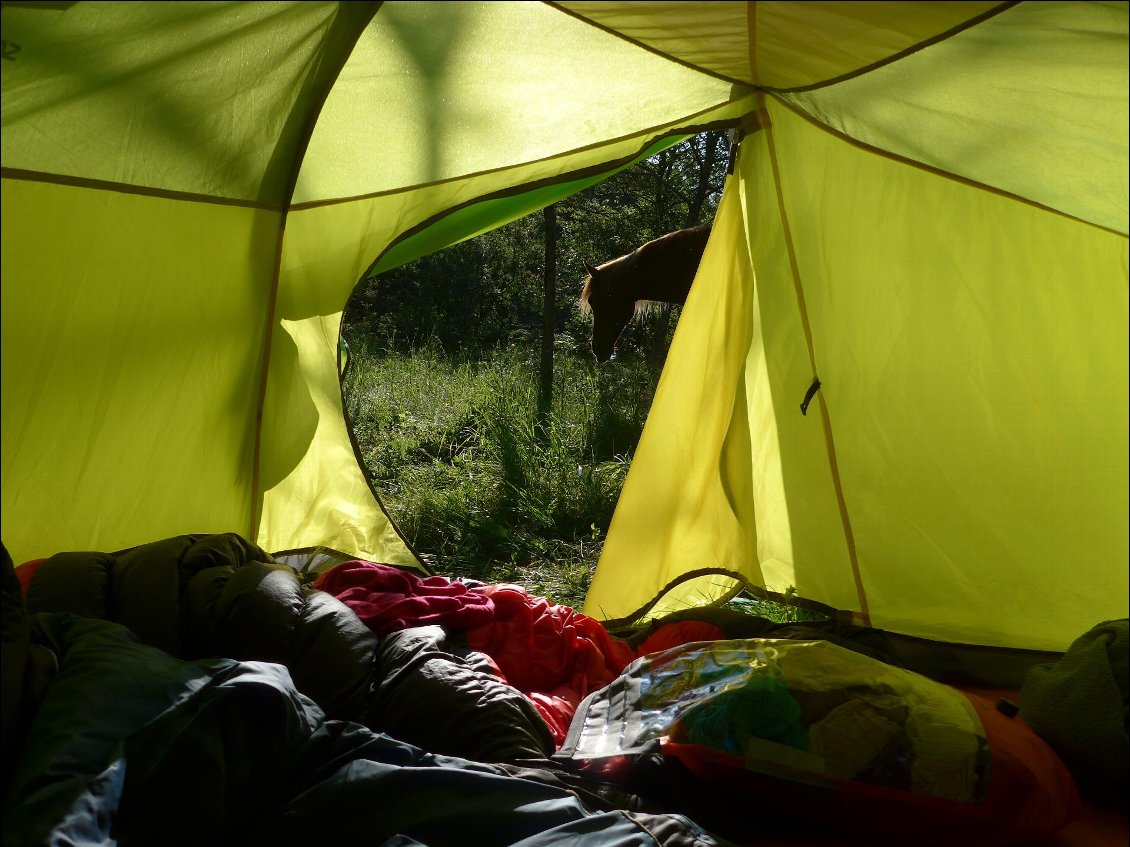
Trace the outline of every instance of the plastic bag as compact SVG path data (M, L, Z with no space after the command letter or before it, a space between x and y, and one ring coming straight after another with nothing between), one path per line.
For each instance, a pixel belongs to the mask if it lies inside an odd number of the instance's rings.
M623 778L637 756L658 753L683 759L696 758L797 782L834 785L845 780L900 789L947 800L976 803L983 797L987 778L988 749L981 721L967 699L952 688L824 641L751 639L688 644L638 659L613 683L582 702L560 754L577 766L612 779Z

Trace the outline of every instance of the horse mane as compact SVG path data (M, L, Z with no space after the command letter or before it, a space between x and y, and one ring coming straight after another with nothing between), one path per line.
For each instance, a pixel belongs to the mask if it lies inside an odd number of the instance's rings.
M704 245L713 224L708 223L698 226L668 233L651 240L632 251L619 257L596 266L595 271L602 272L609 270L620 271L630 271L637 263L646 263L653 259L660 259L671 250L691 249L695 241L701 241ZM582 314L592 313L590 299L593 293L593 275L589 273L584 278L582 291L578 301L578 307ZM637 317L654 309L657 300L639 299L635 301L635 313Z
M709 235L712 225L709 223L668 233L658 237L642 245L633 252L637 253L646 258L652 254L662 253L669 249L679 249L685 241L688 244L697 239L705 240L704 237Z
M578 301L578 308L582 315L590 315L592 311L590 300L593 291L593 281L592 274L586 274L583 283L582 291ZM625 270L635 262L628 261L633 259L638 251L633 252L597 266L596 271L613 270ZM635 300L634 317L642 317L656 308L656 301L644 299Z
M586 273L583 282L582 291L578 301L578 307L581 313L587 315L591 313L591 305L589 301L592 293L592 274Z

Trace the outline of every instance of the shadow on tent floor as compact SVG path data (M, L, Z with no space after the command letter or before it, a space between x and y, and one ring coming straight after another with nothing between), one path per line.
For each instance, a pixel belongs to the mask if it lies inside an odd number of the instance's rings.
M1087 804L1083 817L1052 837L1023 843L1014 847L1126 847L1130 842L1130 832L1126 810ZM749 846L766 847L877 847L871 842L832 835L808 836L799 835L755 839Z
M1098 806L1094 804L1086 804L1083 817L1060 832L1053 838L1032 843L1029 847L1126 847L1130 842L1130 831L1126 809Z
M1026 841L1012 847L1127 847L1130 843L1130 819L1126 808L1085 801L1081 817L1053 836L1032 841ZM872 841L830 833L792 833L758 837L748 843L750 847L878 847Z
M1126 809L1086 803L1082 817L1052 837L1026 842L1015 847L1126 847L1130 842L1130 823ZM809 836L802 835L774 837L768 840L760 838L750 844L760 847L875 847L871 842L839 836L825 834Z

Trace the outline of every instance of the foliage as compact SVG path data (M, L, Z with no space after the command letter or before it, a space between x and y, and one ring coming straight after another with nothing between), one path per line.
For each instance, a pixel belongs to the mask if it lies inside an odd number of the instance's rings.
M824 620L826 616L801 606L794 605L793 601L797 594L795 586L789 586L784 593L783 602L779 603L743 591L724 605L733 610L783 623L793 623Z
M381 349L405 353L436 342L453 359L472 361L509 344L536 346L540 337L544 259L544 227L542 215L537 213L360 283L346 311L342 326L351 344L362 338ZM712 219L720 196L726 168L727 135L710 131L683 142L580 193L557 203L557 253L559 270L554 323L558 350L587 349L588 323L575 307L583 276L583 260L598 263L617 257L662 234ZM631 326L620 343L620 356L638 356L647 349L655 332L668 330L654 318Z

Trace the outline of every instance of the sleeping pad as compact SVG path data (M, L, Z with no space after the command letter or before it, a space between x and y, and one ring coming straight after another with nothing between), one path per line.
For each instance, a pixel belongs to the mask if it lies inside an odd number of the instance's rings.
M29 725L3 801L4 845L78 844L101 845L379 845L618 845L708 847L721 843L681 816L586 808L575 794L546 782L515 777L501 767L431 754L355 723L331 720L295 687L286 668L278 664L225 659L185 662L140 642L121 625L64 614L30 615L30 642L47 647L58 657L59 667Z

